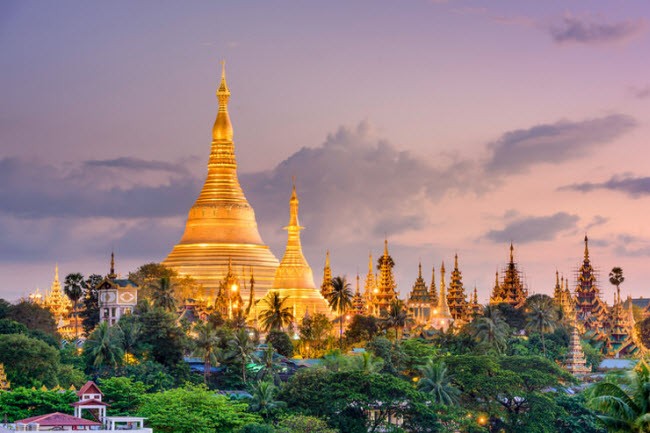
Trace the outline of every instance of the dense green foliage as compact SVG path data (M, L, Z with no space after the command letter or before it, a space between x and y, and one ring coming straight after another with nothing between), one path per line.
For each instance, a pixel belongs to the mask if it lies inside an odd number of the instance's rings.
M19 334L10 334L8 335L0 335L0 363L4 364L6 373L13 386L42 386L53 387L59 384L57 376L59 361L59 355L58 351L42 341Z
M11 422L33 416L56 412L62 412L67 413L71 412L71 408L70 404L78 400L76 393L72 391L49 390L31 389L20 387L10 392L0 392L0 420L6 416L8 421Z

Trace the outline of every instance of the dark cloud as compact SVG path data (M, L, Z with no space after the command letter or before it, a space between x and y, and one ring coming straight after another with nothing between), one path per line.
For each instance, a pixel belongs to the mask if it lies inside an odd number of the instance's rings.
M146 170L167 172L182 175L186 175L188 171L186 166L180 163L173 163L162 161L156 161L127 157L123 157L119 158L102 160L93 160L85 161L83 164L88 167L105 167L139 171L140 170Z
M561 232L575 228L580 217L564 212L559 212L553 215L537 217L527 217L518 219L508 223L504 229L500 230L491 230L486 234L486 238L499 243L512 241L518 243L527 243L531 242L553 240Z
M617 256L634 257L645 257L650 256L650 242L646 239L630 234L625 233L617 235L614 241L614 251Z
M558 22L551 25L548 30L554 41L559 44L573 43L588 44L605 44L623 42L640 35L647 27L647 23L644 19L636 20L629 20L612 23L608 23L598 22L589 17L578 17L569 15L564 17Z
M602 225L608 222L609 218L601 216L602 215L596 215L592 220L586 227L587 230L594 227Z
M645 196L650 194L650 177L646 177L614 176L608 181L600 183L589 183L591 182L568 185L558 189L561 190L571 190L585 193L601 189L622 192L634 198Z
M531 166L542 163L558 163L583 157L593 149L608 143L634 128L637 124L636 120L629 116L620 114L615 114L604 117L577 122L563 121L552 124L538 125L528 129L517 130L505 133L500 139L488 145L492 153L485 166L487 172L503 175L514 173L526 172Z
M5 158L0 160L0 200L3 204L0 213L28 218L63 217L101 217L124 218L173 216L185 214L198 193L200 185L198 179L187 175L170 175L157 184L148 185L143 173L137 174L116 176L110 171L112 167L104 166L100 167L93 163L84 164L71 170L64 170L45 163L17 158ZM166 164L150 161L149 165L158 166ZM139 165L147 165L144 161Z

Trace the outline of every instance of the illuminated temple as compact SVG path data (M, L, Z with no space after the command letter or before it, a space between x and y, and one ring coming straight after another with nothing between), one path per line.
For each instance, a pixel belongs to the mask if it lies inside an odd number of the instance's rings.
M321 313L329 317L331 313L329 306L322 293L315 285L312 269L305 258L302 251L300 231L304 228L300 226L298 217L299 203L294 183L290 200L290 215L289 224L284 228L288 233L287 243L284 255L276 272L271 290L279 292L281 297L288 297L288 301L293 307L293 313L296 318L304 317L306 313ZM326 270L329 266L329 254L326 267Z
M259 233L254 211L248 202L239 183L237 175L237 166L233 141L233 130L227 109L230 93L226 82L224 66L222 70L221 82L217 92L219 107L212 134L212 141L206 181L196 201L190 210L182 238L162 263L167 266L174 269L181 275L191 276L203 287L202 298L209 303L213 303L221 283L227 275L230 262L235 269L251 269L255 277L255 297L259 299L264 296L273 283L278 264L278 260L264 243Z

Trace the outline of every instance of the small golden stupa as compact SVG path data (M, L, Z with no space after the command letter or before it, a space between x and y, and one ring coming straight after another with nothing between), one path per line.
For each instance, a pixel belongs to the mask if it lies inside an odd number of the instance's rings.
M263 297L271 286L278 266L278 260L264 243L259 233L254 211L248 202L238 181L236 161L233 140L233 131L227 108L230 95L225 76L225 64L222 63L222 71L221 82L217 92L219 107L212 135L211 153L209 158L207 179L199 196L189 212L184 234L179 242L163 262L167 266L176 270L179 274L193 277L203 288L201 297L209 303L214 303L218 287L227 274L230 260L233 267L246 267L254 272L256 281L255 294L257 299Z
M279 292L281 297L288 297L288 305L292 305L295 319L303 318L305 314L321 313L330 316L331 312L327 302L315 284L312 270L302 252L300 231L305 228L300 226L298 216L299 201L294 183L290 200L290 220L288 226L283 228L289 233L285 253L275 273L272 290Z

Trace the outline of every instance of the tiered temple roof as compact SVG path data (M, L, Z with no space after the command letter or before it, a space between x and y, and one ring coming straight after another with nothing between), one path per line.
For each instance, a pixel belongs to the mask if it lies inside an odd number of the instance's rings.
M355 293L352 299L352 313L361 315L365 314L366 310L366 303L364 297L361 293L360 288L360 278L357 273L356 280L356 288Z
M244 266L253 268L257 282L255 289L257 299L261 299L272 285L278 265L278 260L264 243L259 233L254 211L248 202L238 180L237 165L233 140L233 130L228 111L230 92L226 82L225 69L223 67L220 86L217 91L219 106L212 132L212 139L207 178L199 196L189 212L184 234L179 242L162 263L177 271L181 276L188 275L192 277L203 287L205 299L210 299L226 275L229 261L236 267Z
M490 300L490 304L497 305L501 303L507 303L517 308L523 306L527 297L527 290L524 286L521 274L514 259L514 248L511 242L510 249L510 259L505 268L501 282L499 283L498 270L494 289Z
M586 365L586 359L580 341L580 339L577 327L574 322L571 336L569 349L564 364L566 369L575 376L581 376L590 372L590 370Z
M422 276L422 266L419 262L418 269L418 276L412 288L408 301L408 306L409 310L417 324L423 324L427 322L430 316L431 310L437 305L432 303L431 295Z
M72 305L70 299L66 296L61 287L61 284L59 280L59 274L58 265L56 265L54 278L50 290L43 300L43 305L51 311L55 321L59 324L64 320L68 319Z
M478 299L477 288L475 287L474 286L473 295L469 304L469 308L470 314L473 318L474 317L483 313L483 308L481 304L479 303Z
M432 274L431 283L429 288L429 292L431 301L433 305L438 305L439 300L438 297L438 293L435 282L435 268L436 267L432 266Z
M330 262L330 253L327 249L326 256L325 265L323 271L323 276L322 283L320 289L322 295L327 299L332 289L332 274Z
M610 357L616 358L635 355L639 350L634 340L633 331L633 322L630 324L628 311L624 308L618 287L615 296L615 302L610 313L608 335L605 346L606 355Z
M364 284L364 296L366 304L366 314L372 314L376 315L373 302L374 296L378 291L377 284L377 279L374 270L372 253L369 253L368 272L365 279Z
M468 304L462 280L462 274L459 269L458 264L458 255L456 254L454 258L454 268L451 275L449 290L447 297L449 308L453 317L456 322L465 322L469 321L470 313Z
M388 241L385 239L384 246L384 253L379 259L379 280L377 283L377 291L373 297L373 304L376 315L383 315L388 309L392 301L397 299L396 285L393 274L394 261L388 252Z
M561 309L564 317L572 318L575 314L575 310L573 304L570 292L568 289L568 280L567 282L567 286L565 289L564 276L560 279L558 271L556 269L556 284L554 288L553 299L554 304Z
M588 238L585 234L584 243L584 255L583 262L577 273L577 285L575 291L575 306L578 319L584 325L586 329L597 333L601 332L604 325L607 319L607 304L601 299L597 283L596 273L590 262L588 243Z

